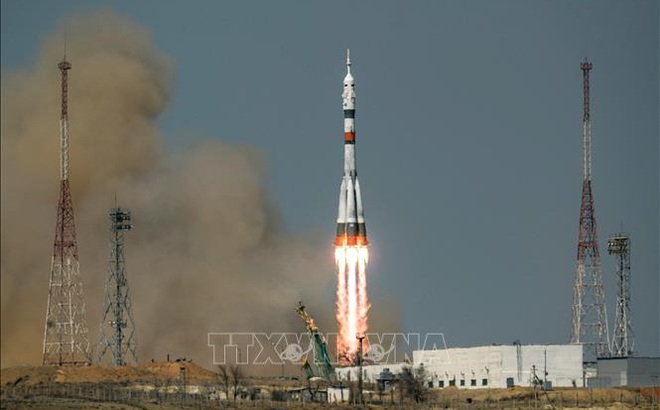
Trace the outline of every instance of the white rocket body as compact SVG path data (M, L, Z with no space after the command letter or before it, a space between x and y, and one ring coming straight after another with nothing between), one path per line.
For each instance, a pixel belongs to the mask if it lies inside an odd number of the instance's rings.
M340 189L337 224L337 233L335 245L340 246L366 246L368 242L359 182L356 169L355 139L355 104L356 100L355 89L355 82L351 72L350 56L347 52L347 73L344 79L342 96L344 117L344 173Z

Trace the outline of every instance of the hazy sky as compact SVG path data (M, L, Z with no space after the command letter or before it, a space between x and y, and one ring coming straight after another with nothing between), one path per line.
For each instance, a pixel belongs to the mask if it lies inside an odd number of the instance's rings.
M586 54L593 62L592 85L593 181L611 329L614 321L614 259L605 252L606 237L622 228L632 236L632 311L639 355L658 355L660 311L659 218L659 3L655 1L345 1L323 2L287 1L2 1L2 71L24 67L33 61L41 41L54 30L59 18L80 10L112 9L131 18L151 32L156 46L172 58L176 68L176 94L160 122L171 152L190 144L190 134L260 147L269 159L271 189L289 231L327 235L328 264L333 264L331 248L343 161L341 96L345 49L350 46L357 91L357 162L372 247L370 286L374 311L380 301L396 300L401 306L405 330L413 332L443 332L450 346L502 343L565 343L569 338L581 185L581 60Z

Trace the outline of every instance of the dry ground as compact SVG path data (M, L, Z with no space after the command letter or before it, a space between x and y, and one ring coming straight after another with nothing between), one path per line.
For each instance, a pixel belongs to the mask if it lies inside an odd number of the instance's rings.
M151 410L233 408L302 409L352 408L347 405L285 403L272 401L268 398L251 401L239 401L235 407L232 402L196 399L181 403L171 399L156 400L137 397L121 402L113 402L102 396L75 396L79 385L94 389L106 386L119 386L119 390L147 384L163 386L169 384L173 387L178 383L181 367L185 368L189 385L217 386L219 382L217 374L189 362L157 362L135 367L56 367L26 366L2 369L0 373L0 382L3 394L0 409L20 409L43 410L66 409L130 410L137 409ZM372 403L364 407L375 410L396 408L405 409L422 408L431 409L517 409L610 410L639 409L660 410L660 388L626 388L592 389L558 388L547 393L529 388L462 390L454 387L429 391L429 402L423 405L415 405L395 398L393 406L376 405L377 395L372 396ZM249 386L261 386L261 391L269 395L270 390L301 386L299 381L286 381L275 378L271 380L261 379L246 380ZM64 387L64 393L44 394L44 391L56 393L58 386ZM383 398L389 403L390 397L387 392Z
M5 386L9 384L16 385L33 385L43 383L112 383L179 379L180 368L185 366L187 379L192 383L216 382L218 375L191 362L156 362L139 366L111 367L87 366L63 367L43 366L23 366L4 369L0 370L0 385Z

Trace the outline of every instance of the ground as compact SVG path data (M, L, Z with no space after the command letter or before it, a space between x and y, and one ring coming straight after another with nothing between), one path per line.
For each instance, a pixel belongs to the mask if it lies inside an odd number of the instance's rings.
M141 409L150 410L231 408L312 409L335 407L352 408L348 404L338 405L292 401L276 401L272 392L305 386L303 382L278 378L244 378L236 401L231 393L228 399L222 388L218 374L189 362L157 362L135 367L58 367L26 366L3 369L0 373L1 392L0 409L41 410L70 409L126 410ZM528 388L461 390L455 387L429 390L425 403L416 404L409 398L401 398L397 392L365 393L365 408L374 409L396 408L407 409L417 408L438 409L523 409L608 410L639 409L660 410L660 388L626 388L592 389L559 388L548 392ZM374 389L367 384L364 389Z
M61 383L113 383L130 382L178 379L181 374L181 367L185 368L186 376L189 382L208 382L217 381L217 374L203 368L191 362L155 362L139 366L110 367L92 366L64 366L60 367L50 366L24 366L2 369L0 376L0 384L4 386L11 384L17 386L33 385L52 382Z

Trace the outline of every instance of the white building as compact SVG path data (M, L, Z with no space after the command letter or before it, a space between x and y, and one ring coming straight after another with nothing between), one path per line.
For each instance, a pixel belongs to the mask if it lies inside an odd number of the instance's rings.
M420 350L412 352L414 367L423 366L432 386L437 387L456 386L460 388L501 388L513 386L531 386L535 373L539 380L544 380L544 368L547 373L545 377L554 387L582 386L583 371L582 360L583 350L581 345L493 345L467 348L453 348L438 350Z
M438 388L453 386L460 388L503 388L513 386L531 386L534 372L540 381L544 381L544 368L547 373L545 380L558 387L583 386L583 350L581 345L491 345L476 347L413 351L413 363L380 364L363 367L363 380L367 382L376 382L381 372L387 367L393 374L398 374L404 366L424 367L429 387ZM354 367L336 368L337 377L341 380L347 380L349 372L351 380L357 380L358 368Z
M597 360L597 376L589 379L587 384L591 387L634 386L638 387L643 386L657 386L660 382L660 357L628 357L626 358L603 358Z

